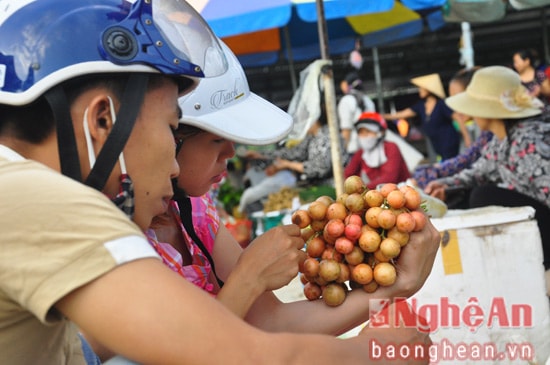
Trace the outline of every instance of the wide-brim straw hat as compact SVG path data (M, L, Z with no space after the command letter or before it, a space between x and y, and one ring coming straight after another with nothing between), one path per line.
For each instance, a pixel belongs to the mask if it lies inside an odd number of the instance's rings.
M528 91L522 84L518 73L508 67L500 66L489 66L481 69L475 72L470 83L465 91L448 98L446 100L447 105L455 111L474 117L497 119L519 119L541 114L543 105L541 101L535 97L531 96Z
M410 82L416 86L425 89L434 95L438 96L439 98L444 99L446 96L445 90L439 74L435 73L427 75L416 77L411 79Z

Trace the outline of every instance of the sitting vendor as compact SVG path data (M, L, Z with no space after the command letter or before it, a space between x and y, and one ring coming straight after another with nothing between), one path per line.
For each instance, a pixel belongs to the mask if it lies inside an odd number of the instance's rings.
M345 168L344 173L346 178L353 175L357 175L361 177L365 184L370 189L375 189L379 184L388 183L398 183L406 181L410 176L408 168L398 146L394 143L385 140L385 135L387 128L387 124L384 118L379 114L375 112L363 112L354 125L358 135L358 140L359 150L355 152L350 161Z

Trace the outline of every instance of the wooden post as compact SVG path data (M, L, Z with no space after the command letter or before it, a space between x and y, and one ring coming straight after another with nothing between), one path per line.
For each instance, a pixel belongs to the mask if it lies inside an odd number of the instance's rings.
M336 110L336 102L333 73L331 68L326 68L322 74L324 89L324 93L326 108L329 129L331 142L331 157L334 181L334 186L337 197L343 193L344 180L343 169L341 156L340 133ZM321 54L322 59L329 60L328 39L323 0L316 0L317 10L317 21Z

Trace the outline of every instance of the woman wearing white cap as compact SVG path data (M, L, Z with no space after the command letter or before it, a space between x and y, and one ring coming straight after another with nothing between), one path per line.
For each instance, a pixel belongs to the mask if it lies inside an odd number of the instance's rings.
M426 193L446 187L473 187L470 197L470 208L490 205L519 206L530 205L536 209L535 217L538 222L544 248L544 263L547 270L550 266L550 233L549 229L550 211L550 125L541 120L542 102L528 93L527 89L523 86L517 73L507 67L494 66L483 68L476 72L466 90L446 100L450 107L459 112L472 116L482 131L491 131L494 135L493 139L485 145L479 158L471 167L452 176L435 180L427 185Z

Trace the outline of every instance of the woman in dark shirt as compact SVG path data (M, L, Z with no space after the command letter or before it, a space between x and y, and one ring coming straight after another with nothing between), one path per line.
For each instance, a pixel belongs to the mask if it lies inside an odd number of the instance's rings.
M442 161L448 159L457 155L460 147L460 135L453 124L453 111L444 103L445 93L442 83L438 74L432 74L411 79L411 83L419 87L419 95L421 100L410 107L394 113L382 115L385 119L390 120L406 119L418 116L422 122L422 129L424 133L428 138L436 153Z

